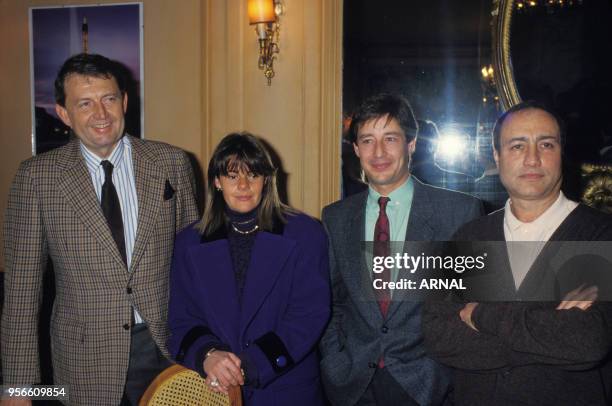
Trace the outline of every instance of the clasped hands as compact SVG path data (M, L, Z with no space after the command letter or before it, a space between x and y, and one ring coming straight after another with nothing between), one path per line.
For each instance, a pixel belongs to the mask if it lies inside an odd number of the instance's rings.
M241 359L233 353L219 350L215 350L214 352L210 352L204 361L203 368L207 376L206 381L212 391L227 394L230 386L244 385L244 373L241 367Z
M598 294L598 286L592 286L585 288L583 284L581 286L567 293L556 308L556 310L568 310L573 308L577 308L581 310L587 310L596 301ZM459 315L462 321L473 330L478 331L472 320L472 315L474 310L478 304L477 302L469 302L460 311Z

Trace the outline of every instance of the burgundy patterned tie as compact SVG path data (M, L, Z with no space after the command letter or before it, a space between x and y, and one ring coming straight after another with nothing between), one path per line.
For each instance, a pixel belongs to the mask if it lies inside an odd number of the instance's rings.
M374 234L374 245L373 250L374 256L381 256L386 257L390 255L390 231L389 220L386 213L386 209L387 203L391 200L387 197L381 197L378 199L379 207L379 215L375 225ZM383 318L386 317L390 301L390 293L388 289L376 289L376 296ZM384 282L390 282L390 270L386 268L382 272L374 277L379 277Z

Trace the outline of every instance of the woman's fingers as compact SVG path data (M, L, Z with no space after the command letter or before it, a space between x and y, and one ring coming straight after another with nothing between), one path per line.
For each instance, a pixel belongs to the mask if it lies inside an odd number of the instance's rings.
M207 379L207 383L214 391L227 393L227 388L231 385L235 386L244 384L244 381L240 367L241 361L235 354L224 351L215 351L207 357L204 363L204 369L208 376L216 378L216 381Z
M240 368L236 365L234 361L228 358L228 359L224 361L222 365L224 369L224 378L232 385L239 385L243 384L242 374L241 373Z
M238 385L237 381L233 376L230 370L226 368L223 367L218 369L218 375L219 381L222 386L227 387L231 385Z
M238 382L239 385L244 385L244 374L242 369L241 360L239 357L232 353L228 353L230 358L233 363L235 367L236 368L231 370L234 376Z
M229 352L228 351L228 356L236 366L237 368L241 368L241 362L240 358L233 353Z

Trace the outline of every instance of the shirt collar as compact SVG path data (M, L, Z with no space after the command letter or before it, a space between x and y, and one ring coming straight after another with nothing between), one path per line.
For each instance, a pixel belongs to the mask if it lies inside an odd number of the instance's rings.
M88 168L91 172L96 172L100 168L102 160L109 160L115 169L120 166L124 162L124 154L126 147L129 148L131 144L130 145L129 137L123 136L117 144L111 153L107 158L103 159L98 156L91 151L80 141L80 148L85 161Z
M505 222L511 231L515 231L524 226L529 225L529 227L536 228L543 227L552 222L560 216L563 216L567 214L567 208L571 201L564 196L563 192L560 191L559 195L555 202L538 217L533 221L528 223L520 221L512 212L511 207L511 199L508 199L505 206L505 214L504 212Z
M409 177L403 184L394 190L387 196L390 200L387 207L391 206L406 205L410 204L413 195L414 187L412 177ZM378 200L382 195L375 190L369 185L368 192L368 205L373 205L378 206Z

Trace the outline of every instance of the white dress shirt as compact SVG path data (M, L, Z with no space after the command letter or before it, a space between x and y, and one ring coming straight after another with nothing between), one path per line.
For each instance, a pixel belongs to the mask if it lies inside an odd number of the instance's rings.
M567 217L579 204L566 198L561 191L558 198L548 209L532 222L523 222L516 218L512 212L511 207L511 199L507 200L504 213L504 231L505 239L508 243L507 248L516 289L518 289L526 275L540 253L545 244L560 225Z
M122 215L127 263L128 270L130 269L131 259L133 251L137 229L138 211L138 202L135 183L132 154L132 147L128 136L124 136L106 159L102 159L92 152L82 143L80 144L82 153L91 176L94 189L99 202L101 199L101 193L105 178L105 174L100 162L104 160L109 160L113 166L112 180L118 195ZM144 321L134 308L135 323L141 323Z

